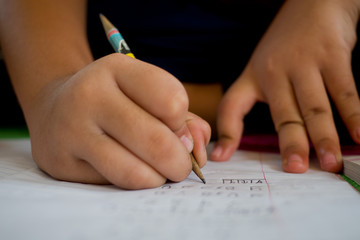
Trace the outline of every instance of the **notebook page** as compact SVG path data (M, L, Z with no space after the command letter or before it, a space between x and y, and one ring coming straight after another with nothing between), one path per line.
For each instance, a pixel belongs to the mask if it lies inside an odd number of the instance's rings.
M360 216L360 194L337 175L321 171L315 161L311 162L309 171L304 174L290 174L282 172L279 154L268 154L259 152L237 151L229 162L218 163L209 161L202 171L208 184L203 184L192 172L186 181L178 183L167 183L159 188L135 191L125 191L112 186L101 186L55 181L39 170L31 159L30 144L26 139L22 141L0 141L0 169L6 166L7 170L1 170L0 187L0 236L4 239L50 239L90 239L214 239L350 239L359 239L358 216Z

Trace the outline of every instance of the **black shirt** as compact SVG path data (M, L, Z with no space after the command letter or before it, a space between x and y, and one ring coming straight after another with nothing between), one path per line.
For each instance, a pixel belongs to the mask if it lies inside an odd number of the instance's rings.
M207 83L218 82L222 84L225 91L240 74L246 65L255 47L282 4L283 0L154 0L142 0L122 1L110 0L104 1L88 0L88 23L87 27L89 43L95 59L114 52L107 40L98 15L102 12L120 31L137 58L156 65L170 72L181 81L186 82ZM6 73L3 62L0 60L0 106L1 110L0 127L4 126L23 125L24 121ZM247 132L270 132L274 134L274 130L267 105L258 103L246 118L245 125ZM334 108L334 116L342 144L351 141L344 125ZM355 79L360 79L360 57L358 44L353 53L353 71Z

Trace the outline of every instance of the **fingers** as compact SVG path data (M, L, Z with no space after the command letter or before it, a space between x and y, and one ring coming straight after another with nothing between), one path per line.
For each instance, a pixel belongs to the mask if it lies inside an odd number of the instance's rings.
M186 157L181 157L187 160L184 161L185 165L190 165L185 167L185 175L184 172L184 167L178 164L177 155L170 156L172 150L171 148L174 143L158 146L149 146L152 151L162 150L159 152L168 154L167 156L153 157L141 159L137 156L127 147L121 145L114 139L105 134L98 135L89 139L94 139L89 146L85 146L83 153L80 157L89 161L93 167L99 171L99 173L112 183L122 188L131 189L137 189L157 187L163 184L167 178L178 181L182 180L187 177L191 169L191 163L187 158L189 155L187 151L183 151L184 146L180 145L181 152L176 154L181 154L185 153ZM205 147L208 143L210 139L210 127L205 121L190 112L187 121L188 127L194 139L194 153L198 162L200 167L204 166L207 160ZM138 139L137 151L141 150L141 145L149 143L143 143ZM181 177L177 179L174 176L174 171L182 173ZM143 136L146 140L146 134L137 128ZM170 142L170 140L164 136L165 142ZM125 142L126 146L131 145L131 142ZM174 141L179 142L178 138L175 136ZM145 122L152 124L149 119ZM87 152L86 149L93 149Z
M309 148L308 137L312 141L322 168L327 171L336 172L340 170L342 166L341 155L338 137L332 115L331 109L322 78L318 70L314 69L310 65L304 67L302 71L296 71L291 74L292 78L290 83L287 79L287 76L278 74L269 79L270 84L265 85L267 89L266 98L269 103L274 124L279 136L279 143L283 161L283 167L285 171L298 173L305 172L308 168L308 162Z
M190 113L189 114L187 120L187 125L190 132L194 140L193 155L194 153L195 158L197 161L199 166L202 167L204 166L207 160L206 146L207 146L210 140L211 132L211 130L209 124L205 121L199 117L194 114Z
M92 166L86 161L75 157L72 155L68 155L64 157L56 156L58 157L57 161L51 162L41 162L37 161L38 166L44 171L51 176L56 179L64 181L84 183L97 184L109 184L109 181L105 178ZM34 159L37 160L37 156L34 156Z
M71 181L98 183L105 183L110 182L118 186L131 189L155 187L163 184L165 180L180 181L186 178L191 171L192 163L188 150L181 140L183 135L191 138L192 131L194 135L194 152L197 156L201 165L205 165L204 152L204 145L209 141L210 131L203 121L195 117L188 119L188 102L186 93L182 85L172 75L152 65L119 54L115 54L98 60L84 68L58 87L50 99L43 101L47 112L39 116L45 126L42 131L31 131L40 134L33 134L32 141L40 144L34 144L39 165L49 165L41 167L56 178Z
M91 139L86 146L87 151L83 151L82 157L88 161L101 175L113 184L126 189L140 189L157 187L163 184L167 180L163 176L152 167L144 162L124 147L106 135L98 135Z
M276 130L279 137L279 146L283 161L283 169L288 172L297 173L304 173L308 168L309 143L304 123L295 98L291 84L287 80L287 76L278 74L278 75L269 76L266 86L267 91L266 96L270 109Z
M332 114L324 83L319 71L313 67L306 65L303 71L297 71L293 76L293 83L297 86L294 90L302 116L308 131L309 136L315 148L322 169L332 172L337 172L341 170L342 166L342 160L339 141Z
M191 162L189 153L176 134L163 123L136 104L130 99L115 88L112 93L107 89L108 93L107 97L103 99L106 103L106 109L103 109L102 114L97 116L96 122L103 131L130 152L160 173L163 176L173 181L181 181L187 177L191 170ZM134 161L131 158L126 161Z
M305 172L308 168L309 144L309 138L314 146L322 168L327 171L336 172L342 169L342 164L340 148L338 137L332 115L331 109L322 77L319 71L310 65L305 65L302 71L294 71L288 74L278 72L274 71L267 74L266 80L262 81L262 87L265 99L269 104L274 124L279 136L279 145L283 160L283 169L288 172L300 173ZM257 98L261 98L261 95L257 93L256 89L251 91L245 78L240 78L241 81L236 82L225 96L223 101L220 106L219 116L219 140L215 149L212 153L211 158L215 160L227 160L224 156L229 157L237 147L242 131L243 126L242 119ZM220 152L226 149L229 153ZM217 153L224 158L217 157ZM288 75L292 77L289 81Z
M360 143L360 105L358 93L356 89L355 82L352 74L351 65L351 57L347 54L339 54L333 58L338 60L336 61L330 61L323 70L322 74L328 88L329 93L335 104L339 112L339 113L348 129L349 132L355 142Z
M136 59L129 58L121 54L113 54L103 59L102 63L110 67L113 71L108 72L117 82L121 90L125 95L152 115L158 118L172 130L177 131L184 126L189 106L187 94L183 86L176 78L166 71L155 66Z
M215 160L224 160L228 158L239 142L243 127L242 119L257 98L248 92L256 93L252 87L249 92L245 91L247 82L253 82L249 85L257 86L261 92L258 97L263 95L264 99L270 106L272 117L279 135L281 153L284 160L284 170L291 172L304 172L308 168L309 140L313 143L322 168L327 171L336 172L340 170L342 166L340 146L327 93L328 91L354 140L360 144L360 105L351 71L351 52L357 39L355 33L357 19L350 10L349 5L339 7L332 4L319 4L308 1L292 1L286 3L278 14L255 50L244 72L247 77L242 76L233 85L226 94L220 106L218 122L219 134L219 140L216 147L211 156ZM338 24L328 24L335 19Z
M82 150L74 150L80 159L88 159L91 164L104 178L121 187L132 188L143 187L133 182L134 178L127 180L120 175L132 169L126 165L134 165L139 173L144 172L144 177L139 182L143 182L144 187L161 183L157 174L173 181L180 181L186 178L191 170L191 161L190 156L186 148L179 138L183 135L190 136L190 132L186 124L188 109L187 95L182 86L175 78L166 72L149 64L118 54L113 54L96 62L82 72L83 76L76 76L80 79L87 79L84 85L82 80L78 82L77 92L74 96L78 102L83 102L86 98L88 106L80 108L82 114L89 114L84 117L93 120L95 124L92 129L100 132L111 139L118 144L118 150L109 146L111 142L98 144L104 149L113 149L114 157L106 155L106 151L93 146L99 154L85 155L89 146L85 144L77 148ZM147 182L146 178L155 180ZM90 129L84 129L83 134ZM103 161L110 162L104 165ZM105 160L101 156L105 154ZM120 169L122 164L124 168Z
M228 160L238 147L243 130L243 118L250 110L258 99L259 94L255 86L250 80L250 77L245 72L240 79L235 82L224 96L219 106L217 123L218 135L218 139L214 149L211 153L210 159L214 161L223 161Z

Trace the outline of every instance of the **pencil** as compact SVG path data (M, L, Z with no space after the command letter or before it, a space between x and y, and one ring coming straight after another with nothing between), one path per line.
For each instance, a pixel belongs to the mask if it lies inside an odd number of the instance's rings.
M135 58L134 54L131 51L129 47L120 33L116 27L102 14L100 14L100 18L104 29L108 39L110 43L116 52L124 54L130 57ZM190 156L192 163L192 169L195 174L199 177L205 185L206 181L194 156L192 152L191 151Z
M130 49L124 39L120 33L117 28L115 28L113 24L102 14L100 14L100 18L106 34L109 41L113 48L114 48L115 52L122 53L133 58L135 58L134 54L132 54Z

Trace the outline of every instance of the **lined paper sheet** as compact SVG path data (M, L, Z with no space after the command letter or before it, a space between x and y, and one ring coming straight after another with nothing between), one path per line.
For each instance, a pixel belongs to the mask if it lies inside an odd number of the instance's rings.
M192 172L186 181L178 183L168 183L156 189L133 191L125 191L112 186L102 186L71 183L53 180L37 168L31 157L29 140L0 141L0 239L164 239L202 239L206 240L219 239L284 239L289 240L318 239L360 239L359 217L360 213L360 194L337 175L321 171L315 161L311 162L309 171L305 174L290 174L282 172L280 155L246 151L237 151L230 161L221 163L209 162L202 170L207 182L205 186Z

